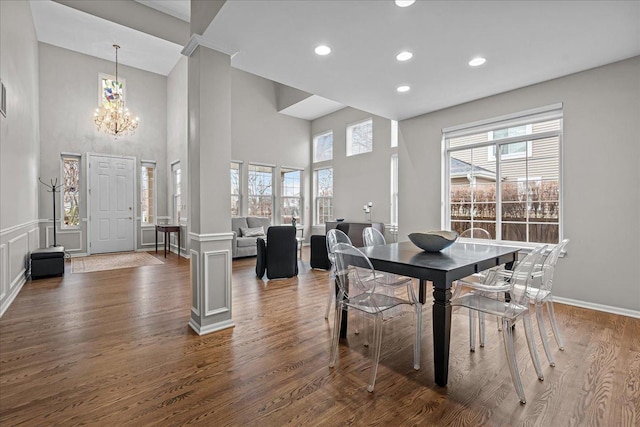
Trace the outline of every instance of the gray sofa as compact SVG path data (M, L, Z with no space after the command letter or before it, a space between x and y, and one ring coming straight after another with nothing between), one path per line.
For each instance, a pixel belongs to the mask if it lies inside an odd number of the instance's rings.
M233 217L231 220L231 226L233 234L232 249L232 257L235 258L252 256L256 256L257 252L256 242L258 237L266 238L267 230L271 226L269 218L257 217ZM260 227L262 227L264 234L262 235L257 235L255 229ZM249 236L245 235L248 231Z

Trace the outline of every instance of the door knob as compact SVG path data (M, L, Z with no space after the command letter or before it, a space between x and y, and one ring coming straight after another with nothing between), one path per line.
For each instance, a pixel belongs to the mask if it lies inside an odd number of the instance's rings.
M131 218L133 217L129 217L129 220L133 219Z

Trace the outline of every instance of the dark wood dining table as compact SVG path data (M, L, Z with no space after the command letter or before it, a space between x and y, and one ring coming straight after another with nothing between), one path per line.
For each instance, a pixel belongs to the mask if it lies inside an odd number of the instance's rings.
M452 282L478 272L503 264L508 268L512 267L520 248L487 244L457 242L440 252L435 253L425 252L410 242L402 242L383 245L360 248L368 257L376 270L398 274L419 279L419 299L422 304L426 303L427 281L432 282L434 298L432 316L434 363L435 383L441 386L447 386L448 374L452 308L450 304ZM346 337L347 316L342 315L341 337Z

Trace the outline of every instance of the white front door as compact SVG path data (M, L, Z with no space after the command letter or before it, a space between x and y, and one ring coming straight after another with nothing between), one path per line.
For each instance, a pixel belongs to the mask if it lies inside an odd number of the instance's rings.
M134 214L134 181L135 159L90 155L89 168L90 182L89 186L90 208L90 253L96 253L130 251L134 250L135 219Z

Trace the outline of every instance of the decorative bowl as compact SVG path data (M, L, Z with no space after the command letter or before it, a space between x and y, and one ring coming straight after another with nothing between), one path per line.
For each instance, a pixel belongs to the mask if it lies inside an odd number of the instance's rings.
M440 230L433 231L412 233L408 236L412 243L427 252L438 252L453 244L458 239L458 233L454 231Z

